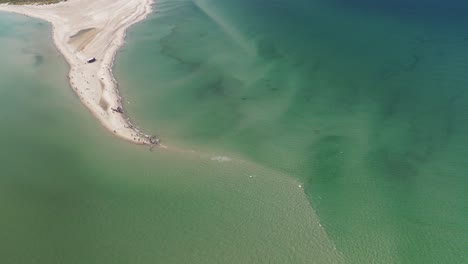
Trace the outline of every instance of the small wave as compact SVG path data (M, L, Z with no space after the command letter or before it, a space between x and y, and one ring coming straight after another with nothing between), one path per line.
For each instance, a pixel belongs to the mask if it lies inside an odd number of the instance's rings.
M214 161L223 162L227 162L231 161L231 158L224 156L214 156L210 158L212 159L210 160Z

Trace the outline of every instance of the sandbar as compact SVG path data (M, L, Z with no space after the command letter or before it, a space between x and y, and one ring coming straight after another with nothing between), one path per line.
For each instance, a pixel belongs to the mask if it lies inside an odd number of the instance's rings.
M130 26L145 19L152 11L153 0L70 0L48 5L14 5L4 4L0 5L0 10L24 15L44 20L50 22L52 26L54 43L70 65L70 69L68 77L70 85L82 102L99 121L106 128L115 135L132 143L154 145L159 143L159 139L141 132L130 120L125 113L122 102L112 70L113 63L116 52L124 43L126 31ZM96 58L96 62L90 63L86 62L91 58Z

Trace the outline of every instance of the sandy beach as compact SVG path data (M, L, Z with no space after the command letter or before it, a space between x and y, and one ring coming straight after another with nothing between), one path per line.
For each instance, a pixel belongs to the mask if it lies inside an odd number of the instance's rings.
M7 11L45 20L51 23L53 28L53 39L56 46L66 59L70 66L69 83L82 102L104 126L115 135L128 141L139 144L153 144L160 140L143 133L131 123L129 118L125 115L122 103L112 71L112 66L116 52L123 45L126 31L130 26L144 19L152 10L152 0L68 0L68 1L50 5L0 5L0 11ZM92 63L87 63L87 59L95 57L96 61Z

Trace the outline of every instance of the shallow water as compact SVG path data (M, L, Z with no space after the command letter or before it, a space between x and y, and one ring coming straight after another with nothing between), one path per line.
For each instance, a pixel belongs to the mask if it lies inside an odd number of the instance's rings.
M158 131L167 142L184 146L207 147L226 153L235 153L264 166L273 168L304 182L309 199L326 231L348 263L468 263L467 195L468 169L466 158L468 151L467 95L468 43L466 11L468 6L462 1L353 1L238 1L188 0L184 1L159 1L157 14L130 31L128 44L119 55L117 70L124 96L129 102L127 108L143 127Z
M67 65L52 46L48 25L16 16L0 16L0 43L3 47L0 68L0 159L2 171L0 179L0 223L2 263L305 263L468 263L468 228L467 162L465 158L468 151L467 96L468 42L464 14L468 7L460 1L391 1L261 1L168 0L158 2L158 12L129 31L127 43L116 60L116 75L129 113L145 131L159 134L172 151L151 151L116 140L99 125L80 103L66 82Z
M0 212L0 263L178 263L307 263L311 258L323 262L342 263L342 257L321 226L297 181L277 171L241 159L233 154L228 159L217 153L150 151L146 148L129 144L111 136L81 104L67 83L67 65L52 45L49 26L36 20L0 13L0 39L2 62L0 66Z

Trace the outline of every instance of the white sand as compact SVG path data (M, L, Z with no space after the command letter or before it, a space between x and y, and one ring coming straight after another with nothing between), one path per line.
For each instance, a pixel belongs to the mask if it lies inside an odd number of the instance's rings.
M151 12L152 0L69 0L58 4L48 5L0 5L0 11L12 12L49 21L53 27L53 35L54 43L67 60L70 66L69 79L71 86L83 103L99 120L107 129L117 136L134 143L141 144L150 144L149 136L144 135L130 123L128 117L111 109L123 108L115 80L112 74L112 65L116 51L123 45L126 30L132 25L142 20ZM86 63L87 58L96 57L97 61L90 64Z

